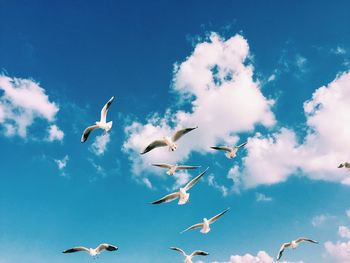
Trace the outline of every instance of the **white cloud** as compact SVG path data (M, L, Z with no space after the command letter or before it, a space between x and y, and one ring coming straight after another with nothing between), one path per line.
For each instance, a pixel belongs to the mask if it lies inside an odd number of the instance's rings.
M214 175L209 175L208 178L208 184L221 192L223 196L227 196L228 194L228 188L225 186L218 183L217 182Z
M273 184L283 182L292 174L301 174L315 180L323 180L337 182L344 184L350 185L350 178L346 172L337 168L340 162L350 159L350 142L348 139L350 136L350 73L343 73L327 86L321 87L314 92L312 98L304 103L304 111L306 116L307 134L301 143L299 143L296 134L293 130L282 128L277 132L266 136L259 134L249 139L246 148L248 152L247 156L243 158L244 167L238 171L237 177L241 180L245 188L254 187L261 184ZM259 162L259 166L255 165Z
M230 143L238 141L238 137L233 134L240 132L251 131L259 124L268 127L275 125L275 118L270 109L274 102L268 99L262 94L259 81L254 78L254 68L248 59L249 55L249 47L247 41L240 35L236 35L226 40L213 33L208 41L197 44L192 54L182 63L175 66L173 85L173 91L178 97L167 111L163 117L156 114L147 120L146 125L135 121L125 129L127 140L124 145L124 151L129 154L132 165L132 173L137 176L150 169L149 164L153 159L159 162L176 163L187 158L192 151L204 153L210 150L209 146L218 143ZM155 139L172 134L177 128L199 126L198 130L193 131L180 140L178 150L170 154L167 149L157 149L141 157L139 153L146 145ZM174 109L183 105L188 110Z
M346 214L350 219L350 209L349 209L347 211L346 209Z
M54 160L58 168L61 172L61 176L66 176L65 169L69 160L69 156L67 155L66 155L61 159L56 159Z
M221 262L215 261L211 263L275 263L274 259L266 252L264 251L259 251L256 256L252 255L248 253L242 256L238 255L232 255L228 261ZM293 263L293 262L285 261L279 261L277 262L284 263ZM303 263L303 261L297 261L299 262L294 262L295 263Z
M346 242L343 242L337 241L337 243L333 243L333 242L328 241L325 243L325 247L327 254L327 256L331 258L332 259L332 263L349 263L350 255L350 241Z
M260 193L256 193L256 201L259 202L271 202L273 200L272 197L267 196L264 194Z
M108 133L104 134L101 135L97 136L96 136L95 140L90 147L90 149L94 154L99 155L103 155L107 149L107 146L110 141L110 134Z
M322 215L318 215L312 218L311 223L314 227L318 227L322 226L325 222L332 218L333 218L333 216L326 214L320 214Z
M27 129L34 123L35 119L43 119L50 123L54 121L59 108L54 102L50 102L49 99L44 90L39 84L29 79L11 78L0 74L0 90L1 94L0 99L0 125L4 127L6 136L12 136L17 135L24 138L27 138Z
M350 232L349 228L348 228L345 226L339 226L338 231L338 233L340 237L350 239Z
M49 126L48 134L49 132L48 140L50 141L59 140L57 141L62 141L64 136L64 132L62 130L61 131L57 125L53 125Z

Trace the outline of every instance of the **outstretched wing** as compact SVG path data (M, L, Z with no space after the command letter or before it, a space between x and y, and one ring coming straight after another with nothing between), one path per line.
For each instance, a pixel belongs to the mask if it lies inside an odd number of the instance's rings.
M98 126L97 125L94 125L90 126L85 129L81 138L81 142L83 143L87 140L89 136L92 131L98 128Z
M62 253L71 253L83 251L85 252L89 252L89 249L84 247L74 247L63 251Z
M209 253L204 251L198 250L195 251L191 253L191 257L198 255L205 256L209 255Z
M108 110L112 103L114 99L114 97L112 97L104 106L101 111L101 113L100 122L105 123L106 123L106 118Z
M235 146L235 148L239 148L238 149L243 147L248 143L246 142L244 143L243 143L237 146Z
M163 140L156 140L154 141L145 148L143 152L140 153L143 154L144 154L154 149L154 148L166 146L167 145L165 141Z
M159 204L169 202L174 200L179 197L179 193L177 192L173 193L172 193L168 195L167 195L160 199L151 203L152 204Z
M202 167L200 166L194 166L184 165L181 165L177 166L177 169L196 169Z
M343 168L344 166L344 164L342 163L340 164L339 164L338 168Z
M200 228L203 226L203 223L198 223L196 224L195 224L180 232L181 234L187 231L195 229Z
M185 256L186 256L185 252L181 249L176 247L170 247L170 249L174 250L179 252Z
M188 182L184 188L187 191L191 189L198 181L206 172L209 168L208 166L208 168L196 177L189 182Z
M162 163L158 164L151 164L154 166L164 168L170 169L172 166L173 165Z
M283 243L280 249L277 257L277 261L281 258L285 249L286 248L290 246L292 244L288 243L284 243L284 245Z
M225 151L230 152L231 150L231 148L226 146L215 146L211 147L212 149Z
M313 243L318 244L318 242L314 240L302 237L298 238L295 242L297 243L304 242L309 242Z
M213 217L208 221L211 223L213 223L223 215L230 209L228 208L224 210L224 211Z
M118 247L108 244L104 243L105 244L100 244L96 249L97 252L99 253L104 250L110 251L114 251L118 250Z
M179 130L173 135L172 140L173 141L175 142L176 141L182 137L182 136L195 129L199 127L194 127L192 128L187 128L180 130Z

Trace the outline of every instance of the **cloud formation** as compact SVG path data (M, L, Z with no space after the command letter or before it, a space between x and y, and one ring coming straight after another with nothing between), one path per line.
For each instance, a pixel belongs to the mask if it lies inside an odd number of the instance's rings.
M90 147L90 149L94 154L100 156L98 155L103 155L107 149L107 146L110 141L110 135L109 133L105 133L107 134L103 134L98 136L97 135L94 141Z
M217 143L234 143L239 140L235 133L251 131L258 125L269 127L275 125L275 117L271 110L274 101L265 97L262 93L259 81L254 78L254 68L249 59L249 46L247 40L240 35L236 35L226 40L213 32L208 39L196 45L192 54L182 63L175 65L172 90L178 97L162 117L157 113L147 119L146 123L132 122L125 130L127 139L124 145L124 150L129 156L132 163L132 173L138 177L145 170L150 171L149 163L153 160L160 162L175 163L187 159L191 152L207 153L210 146ZM193 131L180 140L178 150L170 154L167 149L156 149L142 157L138 154L149 143L158 138L173 134L178 128L199 126L198 130ZM180 106L188 110L178 109Z
M55 118L59 108L57 104L50 101L44 89L37 83L30 79L12 78L4 75L0 75L0 126L3 127L5 136L13 136L17 135L23 138L26 138L28 129L33 124L36 119L46 120L50 124L55 121ZM53 126L57 128L56 134L52 125L48 130L49 130L48 138L53 140L57 139L61 136L63 139L63 133L57 134L59 130L57 126Z

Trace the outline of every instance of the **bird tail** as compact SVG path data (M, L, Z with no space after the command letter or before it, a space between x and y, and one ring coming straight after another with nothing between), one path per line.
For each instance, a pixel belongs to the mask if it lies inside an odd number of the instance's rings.
M110 130L112 128L113 122L114 121L111 121L107 123L108 129Z

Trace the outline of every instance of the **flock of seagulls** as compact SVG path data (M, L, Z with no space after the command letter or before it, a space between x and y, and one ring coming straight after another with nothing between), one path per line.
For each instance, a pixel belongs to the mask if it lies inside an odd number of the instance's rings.
M177 191L169 194L151 203L155 205L170 202L179 198L178 205L185 205L189 200L190 195L188 192L205 174L209 168L209 167L202 172ZM169 151L174 152L178 147L176 143L181 137L198 128L199 127L192 127L190 128L186 128L176 131L173 136L166 136L150 143L140 154L143 155L159 147L168 147ZM108 110L114 100L113 96L104 106L101 111L100 120L85 129L81 138L82 143L86 142L91 132L96 129L102 129L105 135L112 127L113 121L107 122L107 116ZM96 257L103 251L114 251L118 250L118 247L108 244L100 244L97 248L75 247L63 251L63 253L86 252L92 257ZM190 230L201 228L200 233L207 234L211 230L210 225L214 223L226 213L228 212L230 208L228 208L210 219L204 218L202 222L195 224L180 232L181 234ZM177 170L187 170L200 168L202 166L196 166L160 163L153 163L152 165L156 167L167 169L167 174L171 176L175 174ZM301 242L306 242L318 244L318 242L308 238L301 237L290 242L282 244L277 256L277 260L278 262L281 258L285 249L289 248L296 249ZM230 159L236 157L238 151L248 143L246 142L233 147L225 146L211 146L212 149L225 152L226 157ZM176 247L172 247L169 249L177 251L185 257L184 262L187 263L193 263L192 258L195 256L206 256L210 253L201 250L197 250L188 255L181 249ZM350 163L346 162L339 165L338 168L346 168L350 170Z

